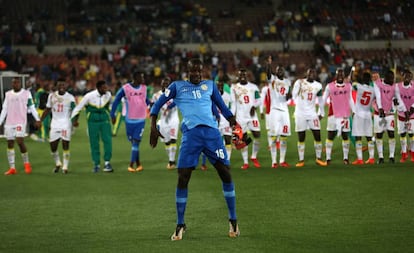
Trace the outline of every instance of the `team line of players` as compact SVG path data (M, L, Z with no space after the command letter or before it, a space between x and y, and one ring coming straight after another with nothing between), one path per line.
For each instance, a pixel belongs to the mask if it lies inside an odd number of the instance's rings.
M250 159L256 167L262 167L257 158L260 145L260 122L257 108L265 119L268 144L271 156L271 168L291 166L286 162L287 140L291 133L291 127L288 103L292 100L295 104L294 116L295 122L295 131L298 136L297 148L299 158L296 167L305 166L305 145L306 131L311 129L314 139L314 147L317 164L321 166L329 165L335 136L342 136L343 163L349 165L350 135L356 138L355 147L357 159L351 164L374 164L375 145L378 155L378 163L384 163L383 134L388 133L389 161L394 163L396 146L395 135L395 113L397 113L398 133L400 138L401 154L400 162L405 162L411 153L411 161L414 162L414 89L413 74L408 70L404 70L401 82L395 84L394 73L390 70L386 72L383 79L376 73L363 73L359 83L350 84L350 76L345 76L344 69L337 69L334 81L327 84L325 88L316 79L316 69L308 69L305 78L296 80L292 87L290 80L284 77L285 69L278 65L273 72L271 56L267 60L267 73L268 83L260 92L257 85L248 81L246 68L238 71L238 82L227 87L221 79L216 82L224 102L231 110L245 135L250 132L253 137ZM16 141L21 151L26 174L31 172L27 149L23 140L26 133L27 112L32 113L39 128L41 120L47 115L38 115L34 107L30 92L21 88L20 78L13 78L12 83L13 89L7 92L0 117L0 125L5 122L4 130L8 145L7 153L9 168L7 175L16 173L15 162L14 141ZM57 168L61 167L65 174L68 170L70 154L69 147L73 119L86 104L76 107L75 98L66 91L66 83L62 80L57 83L56 91L50 94L47 103L47 113L52 112L50 136L51 152ZM174 170L179 124L179 113L172 99L161 108L158 125L169 161L166 168ZM232 129L227 121L214 106L212 113L216 116L230 161L232 151ZM325 104L328 104L327 123L327 136L325 144L326 161L322 160L321 121L325 113ZM249 169L249 147L245 146L241 150L243 161L242 169ZM164 78L161 84L161 90L154 94L153 101L157 100L164 92L171 82L170 78ZM362 136L367 138L369 158L364 162L363 153ZM63 164L61 163L57 149L59 140L62 140L63 152ZM132 82L124 85L130 87L134 90ZM138 158L137 167L143 169ZM136 138L141 139L143 129ZM145 107L148 101L144 102L139 107ZM100 98L110 91L105 91L101 96L97 93ZM114 109L110 114L114 119ZM129 171L133 170L130 164ZM109 104L110 99L104 103ZM142 113L141 118L146 117ZM112 171L112 166L108 170Z

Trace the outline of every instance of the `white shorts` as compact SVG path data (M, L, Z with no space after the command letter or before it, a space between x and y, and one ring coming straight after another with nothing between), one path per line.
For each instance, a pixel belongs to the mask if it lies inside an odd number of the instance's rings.
M5 125L4 128L4 135L7 140L13 140L17 137L25 137L26 133L26 124L18 124L14 125Z
M333 131L350 132L350 122L349 118L338 118L332 115L330 116L328 116L327 123L327 130L329 131Z
M385 131L394 131L395 129L395 116L393 115L387 115L383 118L379 117L379 115L374 114L374 133L381 133Z
M372 137L373 135L373 125L372 118L367 118L361 117L357 115L354 115L352 123L352 136L367 137Z
M290 117L289 112L285 111L275 110L271 110L267 118L269 135L272 136L290 136L291 134Z
M297 132L301 132L305 131L309 129L314 130L320 130L320 121L318 116L312 119L306 119L303 117L299 117L299 118L295 116L295 131Z
M72 127L58 127L54 128L51 128L50 131L49 138L49 142L53 142L60 139L67 141L70 141L71 139L72 131Z
M223 117L221 117L219 125L220 134L223 136L232 136L232 129L229 122Z
M260 123L256 114L255 115L254 117L246 118L238 118L236 119L237 121L240 125L242 129L243 133L246 133L248 130L258 132L260 131Z
M167 123L163 122L159 122L159 129L160 133L165 137L163 138L161 138L161 142L169 142L173 139L177 140L178 134L179 128L178 130L179 122L180 121L172 119Z
M407 121L398 120L398 134L408 133L409 134L414 134L414 119L410 119L410 120L406 122Z

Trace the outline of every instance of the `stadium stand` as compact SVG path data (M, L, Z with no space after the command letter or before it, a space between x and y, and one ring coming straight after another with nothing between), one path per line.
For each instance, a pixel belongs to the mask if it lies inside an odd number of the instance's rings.
M156 2L147 0L139 1L113 0L68 0L57 6L53 0L35 1L4 1L0 10L2 25L0 35L3 48L1 59L7 65L6 69L34 75L38 81L66 76L72 84L74 90L94 83L98 79L104 79L113 84L129 75L135 69L144 69L151 82L156 83L160 79L154 73L168 74L173 78L179 78L185 62L188 58L198 54L209 64L216 53L219 60L218 66L210 66L206 75L215 75L220 71L230 76L241 66L249 68L256 83L260 83L263 59L271 54L278 63L284 65L292 77L300 76L310 66L317 66L319 72L327 71L330 75L337 65L347 67L351 64L358 64L364 69L383 69L413 65L413 50L392 47L392 41L408 39L414 35L413 26L414 9L409 1L341 1L319 0L311 2L305 1L231 1L225 2L217 0L203 1L170 1ZM245 50L212 50L211 43L259 43L268 41L283 42L283 50L256 50L255 54ZM341 42L354 40L367 41L379 39L388 40L390 44L380 48L345 48ZM313 42L314 49L289 49L289 42ZM336 27L337 34L315 34L313 27ZM200 45L198 50L185 50L173 47L177 43L190 43ZM21 45L36 45L37 53L28 53L13 49ZM57 53L45 53L44 48L52 45L61 45L64 51ZM102 52L89 52L87 47L91 45L102 45ZM114 51L105 50L105 45L118 45Z

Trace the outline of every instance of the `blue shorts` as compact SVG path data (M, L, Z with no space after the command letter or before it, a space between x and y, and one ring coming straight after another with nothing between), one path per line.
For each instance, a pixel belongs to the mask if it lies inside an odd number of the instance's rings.
M192 129L188 129L184 126L182 129L182 139L179 152L178 159L177 168L194 168L198 165L199 159L202 151L213 165L218 161L226 165L229 165L228 157L223 141L222 137L218 129L203 125L196 127Z
M125 123L126 129L126 133L128 140L132 142L134 140L136 140L141 141L141 140L145 126L145 120L136 122L127 122Z

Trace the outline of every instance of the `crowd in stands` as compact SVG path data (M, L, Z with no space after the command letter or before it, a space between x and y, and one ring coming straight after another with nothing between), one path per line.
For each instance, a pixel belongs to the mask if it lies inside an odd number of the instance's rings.
M391 42L381 50L352 50L344 48L341 44L342 40L397 39L412 37L414 9L410 1L360 1L356 0L344 1L319 0L310 2L306 1L282 1L277 7L272 1L233 1L226 3L214 0L197 3L190 1L140 1L140 5L132 1L120 0L65 0L61 6L52 5L50 0L37 3L17 1L4 1L0 10L2 23L0 34L2 48L1 59L6 65L5 69L30 74L36 82L54 81L63 76L70 82L75 93L84 93L99 79L104 79L114 87L116 83L125 81L134 70L143 70L147 75L149 84L158 85L162 76L169 75L172 79L185 78L184 66L187 60L194 56L200 56L209 67L205 74L211 77L223 74L231 79L238 67L247 67L252 74L251 81L261 84L264 80L264 59L271 54L277 62L284 65L292 79L302 75L308 66L316 66L323 84L329 81L337 66L349 67L357 64L360 69L380 70L414 64L414 52L392 48ZM224 41L261 41L276 40L285 42L283 52L275 51L260 52L257 48L251 52L234 51L222 52L214 52L209 46L211 42ZM290 51L288 41L314 40L314 51ZM314 25L337 27L336 37L315 35L311 30ZM57 55L48 55L43 53L44 46L53 44L71 45L64 53ZM11 45L32 44L37 45L38 55L24 55L18 50L13 50ZM185 42L199 43L200 47L197 51L175 50L173 44ZM88 52L87 46L92 44L102 44L102 54L95 54ZM114 53L104 48L104 44L116 44L120 46ZM9 16L16 15L15 19Z

